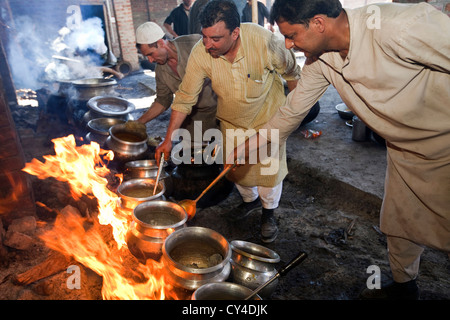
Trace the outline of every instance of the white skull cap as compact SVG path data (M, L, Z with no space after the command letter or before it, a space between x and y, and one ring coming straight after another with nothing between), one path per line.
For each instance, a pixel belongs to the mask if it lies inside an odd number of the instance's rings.
M145 22L136 29L136 43L139 44L151 44L163 38L165 34L161 27L156 24L157 23L151 22Z

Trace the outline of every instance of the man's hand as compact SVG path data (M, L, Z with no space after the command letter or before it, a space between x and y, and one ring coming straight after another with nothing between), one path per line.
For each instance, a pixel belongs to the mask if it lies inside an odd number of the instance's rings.
M144 135L147 135L146 128L145 124L142 123L135 120L127 120L124 125L127 130L133 132Z
M172 151L172 142L169 140L171 139L166 139L156 148L155 155L155 159L158 165L159 165L161 159L161 154L164 153L164 160L166 161L170 159L171 149Z

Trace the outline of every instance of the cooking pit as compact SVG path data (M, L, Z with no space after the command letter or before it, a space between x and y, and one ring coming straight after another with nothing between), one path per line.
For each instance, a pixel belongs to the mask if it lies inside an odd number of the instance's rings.
M321 111L316 120L299 129L288 139L288 166L290 172L285 181L282 199L276 215L281 230L276 241L265 246L279 254L280 260L276 268L285 265L300 251L308 252L308 259L280 280L269 299L276 300L355 300L366 284L369 266L375 265L381 268L383 283L390 279L385 238L378 228L384 173L384 148L374 141L356 142L351 139L351 130L335 111L335 105L341 102L333 91L328 91L321 100ZM127 213L117 214L114 221L105 213L109 212L111 201L119 198L116 191L121 182L114 172L103 172L99 165L94 172L102 174L95 188L86 192L73 192L84 186L78 182L73 189L70 184L76 179L57 180L62 176L39 178L35 175L30 176L36 202L36 216L13 220L11 224L4 224L0 230L2 235L0 277L0 299L46 300L153 299L190 299L192 292L181 292L164 281L164 261L150 259L144 264L127 249L126 231L133 218ZM48 137L66 137L76 132L70 125L55 118L53 126L40 124L39 108L12 107L12 111L28 164L34 159L44 162L44 155L55 155L54 143ZM186 227L199 227L211 229L223 236L228 242L239 240L259 244L259 214L255 213L237 224L228 222L221 216L241 200L235 189L224 200L214 205L199 209L194 219L186 222ZM447 254L426 248L421 265L421 273L418 281L424 300L448 300L450 296L449 264ZM170 116L168 112L146 129L151 137L163 136ZM323 135L314 139L306 139L300 131L307 129L321 130ZM125 87L139 80L131 76L118 83ZM74 141L78 147L89 145L75 134ZM80 275L79 289L75 290L76 274ZM79 178L88 170L80 170L74 174ZM48 172L54 172L59 166L52 166ZM133 112L137 117L142 109ZM88 154L87 148L81 154Z

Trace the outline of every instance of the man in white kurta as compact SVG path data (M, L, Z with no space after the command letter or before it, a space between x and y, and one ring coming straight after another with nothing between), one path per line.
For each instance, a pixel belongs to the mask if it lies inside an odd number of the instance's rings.
M387 167L384 198L381 210L381 230L387 235L389 259L394 281L393 285L378 291L386 298L400 297L403 291L407 297L417 297L418 292L415 281L418 274L420 257L424 246L438 249L450 254L450 35L450 18L426 3L412 5L394 4L380 4L350 10L345 8L335 18L316 12L311 15L307 29L301 22L294 22L283 8L287 5L285 0L277 0L274 4L271 18L277 22L285 40L287 49L294 47L304 52L308 59L297 87L288 97L287 102L263 128L280 130L281 142L289 136L330 84L334 86L347 106L375 132L386 140L387 150ZM296 0L294 6L299 10L304 4L304 0ZM317 48L324 49L318 55L310 54ZM317 1L308 0L308 6ZM329 0L336 5L338 0Z

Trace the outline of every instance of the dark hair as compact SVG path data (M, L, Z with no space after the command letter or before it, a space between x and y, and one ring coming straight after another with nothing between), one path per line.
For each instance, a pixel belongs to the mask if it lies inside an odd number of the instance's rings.
M342 10L342 6L339 0L276 0L272 6L270 14L270 23L273 24L276 22L286 21L290 24L302 24L308 27L309 25L309 20L318 14L322 14L332 18L338 17Z
M240 26L240 16L236 6L233 1L225 0L210 0L206 5L201 12L199 17L202 28L207 28L212 26L221 21L225 23L227 29L231 31Z

